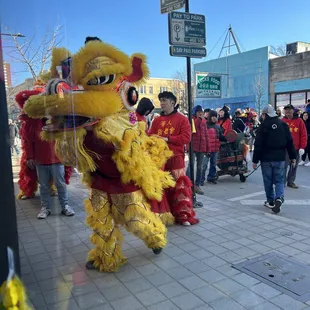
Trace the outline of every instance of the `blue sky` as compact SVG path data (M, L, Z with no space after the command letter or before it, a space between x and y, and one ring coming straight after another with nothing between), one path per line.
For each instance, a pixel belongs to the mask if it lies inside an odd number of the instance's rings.
M86 36L98 36L103 40L115 45L128 54L139 52L147 55L152 77L172 77L176 71L185 69L185 58L170 57L168 39L168 16L160 14L160 0L135 0L127 1L123 0L113 1L109 0L77 1L68 0L40 1L31 0L23 1L16 1L1 0L1 24L7 26L13 31L22 33L29 38L35 33L38 41L43 36L47 26L54 27L58 22L63 25L63 38L62 45L67 47L71 52L75 52L83 45ZM269 45L276 45L298 41L310 42L310 16L310 0L289 1L283 0L262 0L258 1L240 0L224 0L220 2L207 0L190 0L190 12L205 15L207 22L207 51L211 50L231 23L238 38L245 50L249 50ZM223 37L206 59L217 58L224 40ZM28 75L24 73L14 74L14 83L20 82ZM20 66L12 65L15 72L20 71ZM4 58L8 57L4 47ZM6 46L5 40L2 45Z

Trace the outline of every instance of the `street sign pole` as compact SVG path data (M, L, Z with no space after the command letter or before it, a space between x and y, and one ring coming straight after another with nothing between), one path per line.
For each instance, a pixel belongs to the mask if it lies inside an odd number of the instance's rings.
M188 118L191 125L192 125L192 91L191 86L192 88L191 67L191 59L190 57L186 57L187 73L187 91L188 97L187 95L188 103ZM197 201L196 196L195 190L194 175L194 155L193 153L192 140L189 145L189 159L190 177L192 184L193 202L194 208L201 207L204 205L202 203ZM185 0L185 12L189 14L189 0Z
M7 248L9 247L13 250L15 262L15 271L19 276L20 274L19 249L16 216L13 182L12 167L10 148L8 142L9 133L7 108L3 64L1 36L0 34L0 151L1 174L0 183L0 199L1 203L0 218L0 260L1 264L0 271L0 285L6 280L9 272L8 267L8 256Z

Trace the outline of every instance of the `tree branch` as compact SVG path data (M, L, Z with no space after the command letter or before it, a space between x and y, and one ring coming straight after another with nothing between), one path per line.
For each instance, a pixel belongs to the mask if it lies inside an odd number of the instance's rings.
M30 40L20 43L18 36L14 36L13 32L12 32L5 26L6 32L10 34L10 38L13 44L12 48L7 54L12 62L19 63L23 63L34 79L37 80L41 73L43 73L51 58L53 49L61 43L62 37L61 38L60 33L62 26L58 23L55 28L51 34L48 26L43 37L41 41L37 44L35 43L36 33L32 36Z

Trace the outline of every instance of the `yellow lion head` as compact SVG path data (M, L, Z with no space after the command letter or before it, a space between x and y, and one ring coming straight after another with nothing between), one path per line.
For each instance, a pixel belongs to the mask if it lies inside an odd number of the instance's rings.
M119 112L123 109L133 110L138 100L138 94L135 88L139 83L143 83L148 76L149 72L146 63L146 57L141 54L134 54L130 57L113 46L101 41L90 41L76 53L72 57L66 49L60 48L54 49L52 57L51 76L53 79L48 82L46 94L42 96L32 96L25 105L25 111L30 117L37 118L50 117L51 121L54 125L54 130L62 130L85 126L96 123L101 119ZM70 77L63 79L58 73L63 61L70 55Z

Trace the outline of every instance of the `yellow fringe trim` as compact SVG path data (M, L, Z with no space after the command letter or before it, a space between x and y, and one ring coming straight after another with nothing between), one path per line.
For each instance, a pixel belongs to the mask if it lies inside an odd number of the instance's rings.
M147 247L152 249L157 248L163 248L166 246L167 242L166 236L167 230L161 221L155 214L150 211L150 206L146 209L141 208L140 204L132 204L127 207L124 216L126 225L126 229L134 234L139 238L144 241Z
M158 216L162 223L167 226L171 226L175 224L175 219L173 215L169 212L164 212L166 213L153 213L157 216Z
M155 164L158 169L162 169L168 159L172 157L173 153L169 148L166 142L162 139L152 136L150 137L145 137L145 146L152 160Z
M0 293L1 297L0 300L2 301L2 305L4 309L19 310L31 310L32 308L28 305L26 301L27 299L26 292L23 284L20 279L16 276L14 276L12 280L10 280L7 284L6 280L1 286L0 289Z
M26 197L25 193L21 190L20 190L19 194L15 197L20 200L21 199L24 197ZM31 197L35 197L35 193L37 190L37 189L32 193Z
M118 169L121 173L121 181L126 184L132 181L142 189L147 198L160 201L162 199L163 189L175 186L175 182L171 175L167 172L161 171L146 151L137 133L133 130L127 130L124 135L123 140L120 144L120 149L115 152L112 157L117 166Z
M17 194L17 199L22 199L23 195L24 196L26 195L24 193L21 189L18 195Z
M89 171L95 171L97 167L92 157L98 157L100 156L88 149L84 146L84 139L87 132L84 128L80 128L75 131L65 132L55 132L57 133L43 131L41 134L42 139L48 141L55 140L55 150L58 157L64 165L77 167L79 171L83 173Z
M90 240L96 247L89 252L88 257L88 261L93 261L95 267L99 269L102 272L116 272L120 266L124 265L127 261L123 255L121 249L123 241L123 237L112 216L110 205L106 205L96 212L95 209L100 208L100 206L93 206L90 199L84 201L87 216L86 221L87 225L94 230L90 238Z

